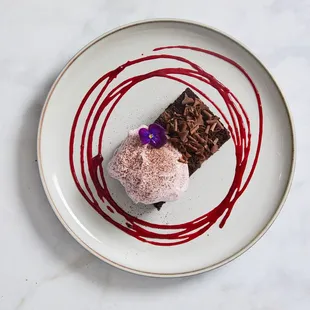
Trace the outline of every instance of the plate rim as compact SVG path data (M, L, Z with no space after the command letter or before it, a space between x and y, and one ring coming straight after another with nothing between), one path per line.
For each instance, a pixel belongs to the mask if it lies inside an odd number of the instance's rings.
M75 240L83 246L88 251L103 261L113 266L125 271L140 275L153 277L170 278L190 276L213 270L225 265L234 260L243 254L259 241L269 229L276 219L281 211L288 196L292 183L294 175L296 163L296 135L292 115L284 96L278 84L270 72L253 52L232 36L214 27L198 22L186 19L172 18L156 18L152 19L146 19L133 22L122 25L104 33L93 40L80 49L66 64L60 72L51 87L45 100L41 113L38 127L37 138L37 155L39 172L44 191L53 210L62 224ZM91 248L91 247L76 235L76 234L65 221L58 210L51 196L45 179L41 157L41 141L42 127L46 110L55 89L58 83L74 61L92 46L101 40L115 33L123 30L129 28L145 24L152 24L155 23L177 23L196 26L209 30L221 35L240 46L240 47L254 58L271 79L276 87L283 102L288 116L292 142L292 157L288 180L281 200L273 215L260 232L246 245L237 252L221 261L215 264L205 267L190 271L171 273L152 272L131 268L113 261L105 257Z

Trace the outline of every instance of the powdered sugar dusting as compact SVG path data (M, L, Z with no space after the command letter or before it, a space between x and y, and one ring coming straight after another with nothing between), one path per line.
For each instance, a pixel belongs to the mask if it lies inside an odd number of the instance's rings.
M182 154L169 143L158 149L156 149L149 145L142 145L138 134L139 129L147 126L143 126L135 130L130 131L128 136L117 150L108 165L108 171L111 177L119 180L124 187L129 197L136 203L140 202L146 204L151 204L162 201L170 201L177 200L183 192L187 190L189 182L189 176L188 165L178 161Z

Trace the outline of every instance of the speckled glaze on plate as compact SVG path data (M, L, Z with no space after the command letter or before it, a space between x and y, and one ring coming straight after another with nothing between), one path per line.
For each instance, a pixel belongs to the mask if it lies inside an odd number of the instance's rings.
M139 274L162 277L173 277L197 274L223 265L245 252L264 234L276 218L287 196L292 179L295 161L294 136L291 118L285 101L278 87L264 66L242 45L219 31L197 23L178 20L151 20L132 24L116 29L96 39L76 54L59 75L48 96L42 113L38 135L38 155L40 172L45 191L56 214L75 239L96 256L119 268ZM263 135L259 160L251 182L236 203L228 220L222 230L217 222L205 233L189 242L174 246L157 246L138 240L112 225L93 210L77 189L70 169L69 158L69 143L73 120L84 96L93 84L106 73L131 60L165 53L190 60L214 76L234 93L246 111L251 123L252 145L248 160L253 162L258 141L259 117L255 95L249 81L232 65L220 59L192 50L153 51L156 47L182 45L208 50L232 59L248 73L259 92L263 110ZM212 210L223 198L229 189L234 175L236 157L233 143L227 142L220 151L211 158L191 177L190 188L180 200L166 205L159 213L150 206L133 205L118 182L105 175L108 188L113 199L123 210L145 221L162 225L178 224L190 221ZM136 128L143 123L150 123L185 89L184 85L158 77L146 80L132 88L115 107L106 126L102 144L103 167L105 167L114 150L125 137L129 129ZM156 69L180 66L176 59L159 59L152 62L144 62L130 68L117 76L117 84L127 79ZM188 82L202 90L225 112L225 105L218 92L201 82L188 77ZM73 161L79 163L79 143L73 143ZM85 120L92 104L86 104L80 118ZM75 135L78 139L82 134L83 128L77 124ZM90 99L94 101L100 90L95 89ZM77 166L78 179L82 180L80 167ZM100 129L99 125L94 134L98 139ZM102 203L103 210L108 205Z

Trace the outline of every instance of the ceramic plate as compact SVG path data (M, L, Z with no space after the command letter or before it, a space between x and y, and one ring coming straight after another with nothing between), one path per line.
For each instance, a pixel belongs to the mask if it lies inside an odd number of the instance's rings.
M213 269L227 263L247 250L266 232L278 214L289 190L294 164L294 141L292 123L286 104L277 85L266 69L247 49L225 34L205 26L190 22L173 20L157 20L137 23L119 28L100 37L86 46L68 63L55 82L48 96L41 117L38 138L38 154L40 171L44 187L50 202L59 219L77 241L99 258L117 267L140 274L164 277L190 275ZM144 124L151 124L165 108L178 97L188 85L202 98L230 129L232 138L190 178L190 187L180 200L168 203L159 212L152 206L134 205L120 184L106 174L106 166L114 151L126 136L129 130Z

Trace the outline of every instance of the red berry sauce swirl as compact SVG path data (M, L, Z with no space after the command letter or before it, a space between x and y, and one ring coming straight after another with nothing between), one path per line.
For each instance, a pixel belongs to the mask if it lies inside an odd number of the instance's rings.
M124 232L141 241L160 246L171 246L186 243L202 235L218 221L221 229L229 217L236 202L246 189L254 173L258 160L262 141L263 125L263 114L261 100L257 89L248 73L236 62L224 56L214 52L196 47L186 46L166 46L153 49L154 54L129 61L100 77L88 91L81 102L74 118L71 131L69 147L69 157L71 173L78 190L91 207L106 220ZM189 87L196 92L214 107L220 115L230 131L235 150L236 161L234 178L226 195L219 204L207 213L191 221L179 224L167 225L148 222L133 216L124 211L113 199L107 186L103 169L102 144L103 138L108 121L115 107L129 90L137 84L154 77L158 77L175 81ZM254 158L248 174L244 178L251 147L251 140L250 121L244 108L237 98L232 92L213 76L191 61L183 57L166 53L171 50L187 50L208 54L230 64L239 70L248 81L252 88L256 97L259 121L258 130L257 145L254 151ZM128 78L111 89L107 90L111 83L117 81L117 76L129 67L140 63L156 61L161 59L170 59L178 62L179 66L163 68ZM224 114L215 102L199 89L185 80L184 77L191 77L209 85L218 91L227 107L229 118ZM100 88L99 92L89 110L87 100ZM83 121L81 140L76 139L76 128ZM95 130L101 118L104 117L99 136L95 139ZM113 215L117 214L122 217L124 221L117 221ZM86 120L82 121L81 114L87 112ZM94 145L99 145L94 153ZM77 171L82 173L79 178ZM165 53L159 54L159 50ZM79 149L79 155L75 154Z

